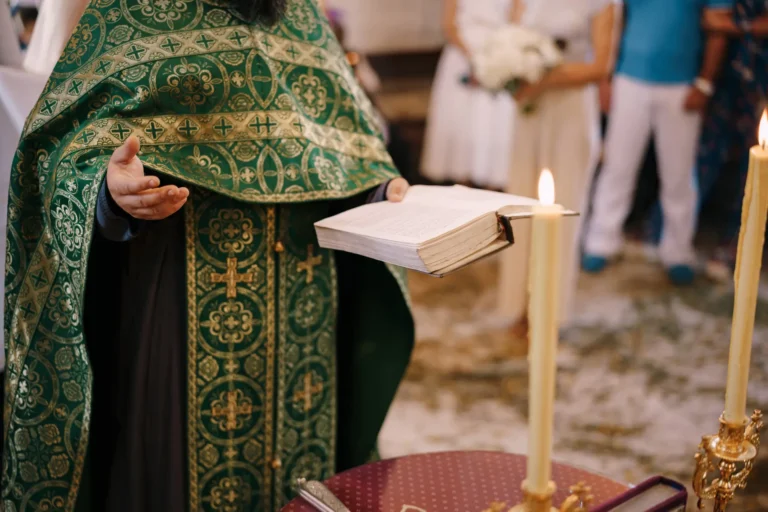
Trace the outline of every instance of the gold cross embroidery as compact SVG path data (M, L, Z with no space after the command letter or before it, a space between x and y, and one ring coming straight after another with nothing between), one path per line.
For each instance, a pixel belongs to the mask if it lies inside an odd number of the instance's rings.
M294 396L294 402L304 402L304 408L305 412L309 412L312 407L312 400L315 394L323 393L323 383L321 382L313 385L313 373L307 372L304 376L304 385L303 390L296 392Z
M222 394L221 399L214 402L211 413L213 418L225 418L223 430L228 431L235 430L238 426L238 416L246 416L250 417L253 413L253 407L251 403L244 398L241 391L236 390L226 392ZM226 402L225 406L221 405Z
M314 279L314 268L322 263L323 259L322 255L318 256L314 256L314 245L310 244L308 247L308 253L307 260L298 264L297 269L298 272L307 272L306 281L307 284L312 283Z
M226 296L230 299L236 298L237 294L237 283L252 283L254 279L253 273L239 274L237 270L238 260L235 258L227 258L227 271L223 274L217 274L215 273L211 275L211 283L226 283L227 289Z
M226 363L225 368L229 373L234 373L238 370L239 366L237 362L233 359L231 359Z

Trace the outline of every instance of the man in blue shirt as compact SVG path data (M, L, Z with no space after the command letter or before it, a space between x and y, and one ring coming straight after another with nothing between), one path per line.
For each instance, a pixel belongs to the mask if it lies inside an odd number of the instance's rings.
M623 225L630 211L639 169L651 134L655 137L661 185L661 199L665 229L660 245L659 254L673 284L689 284L693 279L693 240L695 232L697 195L693 177L693 170L702 114L713 91L713 81L720 67L727 40L721 35L706 35L702 27L702 21L732 8L733 0L625 0L625 27L613 86L609 125L605 143L604 165L596 186L591 223L586 234L583 268L590 272L602 271L609 260L621 250Z

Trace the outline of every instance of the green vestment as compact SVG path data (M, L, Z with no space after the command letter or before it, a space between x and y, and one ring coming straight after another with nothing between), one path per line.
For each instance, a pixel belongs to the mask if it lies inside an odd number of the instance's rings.
M132 134L142 141L141 159L149 169L192 187L186 217L188 510L273 511L290 498L295 478L323 479L345 467L363 463L371 451L409 357L414 335L403 272L375 261L350 258L338 266L333 253L318 248L312 224L327 215L331 201L355 196L396 176L370 104L359 87L330 28L312 0L290 0L284 20L272 27L246 22L222 0L92 0L25 127L12 172L9 206L5 329L7 368L2 500L6 511L74 511L86 461L94 382L83 331L84 299L87 271L97 197L111 153ZM339 326L337 277L342 271L352 274L360 289ZM345 346L345 359L355 363L336 368L336 344ZM339 413L336 405L339 392L351 406ZM340 425L348 435L337 437Z

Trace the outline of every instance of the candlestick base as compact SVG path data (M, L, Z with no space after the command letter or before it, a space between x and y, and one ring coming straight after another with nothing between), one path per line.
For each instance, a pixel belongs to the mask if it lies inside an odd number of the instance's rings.
M719 433L716 435L704 436L699 446L699 452L695 455L696 469L693 479L693 489L698 498L698 509L703 510L705 500L714 501L714 512L725 512L728 505L733 499L737 490L745 488L759 449L760 441L760 431L763 427L763 414L756 409L749 421L742 424L729 424L721 415ZM710 480L710 473L716 473Z
M552 506L552 498L556 489L554 482L550 482L547 491L543 494L537 494L530 492L527 488L526 482L524 482L522 488L524 496L524 502L512 508L509 512L587 512L589 505L592 501L591 489L582 482L570 488L571 496L565 500L559 509ZM491 512L497 512L492 509Z
M549 482L547 490L540 494L529 491L526 480L522 485L522 489L524 497L523 503L519 504L512 508L509 512L558 512L556 508L552 507L552 498L556 489L554 482Z

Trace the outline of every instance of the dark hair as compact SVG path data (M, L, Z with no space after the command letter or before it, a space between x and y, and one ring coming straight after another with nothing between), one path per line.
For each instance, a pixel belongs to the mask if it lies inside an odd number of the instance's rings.
M285 12L287 0L233 0L234 7L240 15L247 20L252 22L259 21L269 25L274 25L282 18Z

